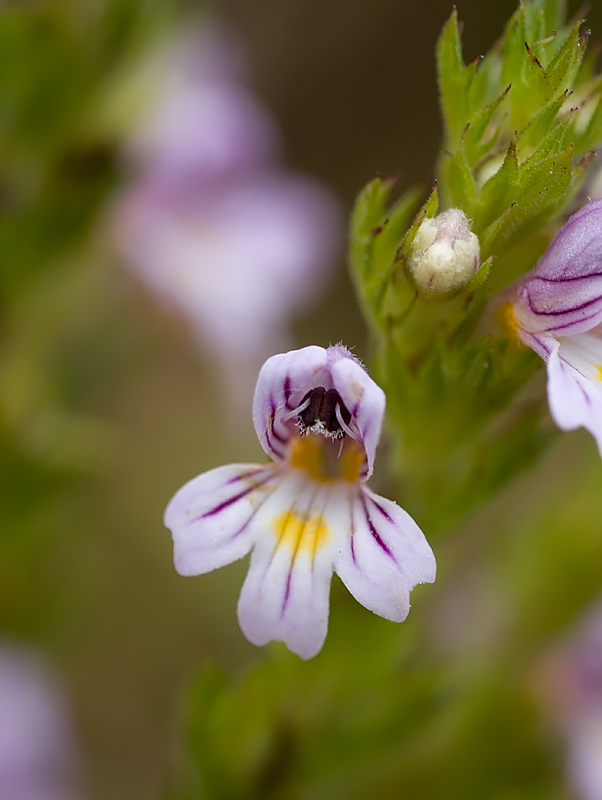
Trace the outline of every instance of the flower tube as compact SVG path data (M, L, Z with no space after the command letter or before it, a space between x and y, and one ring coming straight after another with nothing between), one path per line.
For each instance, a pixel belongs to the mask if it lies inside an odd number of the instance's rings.
M245 637L256 646L281 639L291 651L308 660L319 652L326 638L331 576L335 570L353 596L369 610L392 621L404 621L410 609L409 593L416 584L435 580L436 564L429 544L413 519L393 502L374 494L365 484L372 473L385 407L385 395L346 348L339 345L325 349L314 345L269 358L260 371L253 403L253 421L260 443L273 462L266 465L231 465L214 469L193 479L176 494L166 509L165 524L173 533L175 569L182 575L199 575L232 562L252 551L250 566L238 603L238 619Z

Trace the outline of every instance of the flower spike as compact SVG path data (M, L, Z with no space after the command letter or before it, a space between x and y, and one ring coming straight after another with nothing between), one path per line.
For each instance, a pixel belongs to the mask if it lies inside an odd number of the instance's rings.
M385 408L384 392L369 378L361 363L341 345L324 349L315 345L269 358L260 371L253 404L253 421L261 445L274 462L266 465L232 465L214 469L190 481L175 495L166 509L165 524L173 533L175 567L181 575L203 574L251 553L250 567L238 602L238 620L247 639L258 646L279 639L305 660L318 654L326 638L331 577L335 570L357 600L375 613L394 621L404 621L410 609L409 593L417 583L434 581L436 569L433 553L417 524L398 505L371 492L365 484L372 471Z
M542 357L547 364L548 378L548 400L552 416L560 428L567 430L583 426L593 434L602 456L602 199L588 204L572 216L559 232L533 271L515 287L512 305L513 323L520 339Z

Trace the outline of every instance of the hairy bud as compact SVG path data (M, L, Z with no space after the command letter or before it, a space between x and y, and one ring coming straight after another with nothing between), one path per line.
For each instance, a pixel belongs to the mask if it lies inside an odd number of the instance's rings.
M450 209L433 218L427 218L420 225L413 242L408 264L409 268L420 291L428 295L435 294L442 294L465 284L475 273L479 265L480 257L480 246L478 237L470 231L470 226L466 216L460 209Z

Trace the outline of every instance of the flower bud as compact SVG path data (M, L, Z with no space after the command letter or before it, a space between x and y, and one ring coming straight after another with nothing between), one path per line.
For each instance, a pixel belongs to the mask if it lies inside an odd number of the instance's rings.
M480 246L478 237L471 232L467 216L460 209L450 209L433 218L427 218L420 224L413 242L408 265L419 290L427 294L442 294L465 284L476 273L480 259Z

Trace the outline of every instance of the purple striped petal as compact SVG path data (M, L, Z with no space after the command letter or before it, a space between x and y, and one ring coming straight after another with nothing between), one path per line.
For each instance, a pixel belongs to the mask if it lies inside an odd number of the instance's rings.
M571 217L559 232L536 267L520 284L514 310L519 328L532 333L548 332L564 336L582 333L592 329L602 322L602 200L598 200L587 205Z
M356 360L343 355L333 362L331 368L332 382L355 421L361 435L361 441L366 452L367 468L364 480L372 475L376 448L380 438L386 402L384 392L369 376L363 368Z
M310 390L320 386L326 389L335 388L351 415L352 422L359 432L359 440L365 452L366 466L362 474L363 481L372 474L375 453L380 435L385 408L385 394L368 375L357 359L344 347L338 345L327 348L312 346L275 356L267 360L260 372L255 393L253 407L253 419L256 432L265 452L276 460L284 460L290 439L299 434L295 417L290 415Z
M262 513L264 534L257 542L252 554L249 572L241 593L238 608L238 617L241 628L248 640L257 645L263 645L272 640L283 641L291 651L306 659L315 656L322 646L327 632L330 586L333 569L333 549L336 539L331 522L332 506L336 509L344 492L342 485L319 484L306 478L302 471L294 470L284 477L277 491Z
M277 462L285 457L288 443L293 435L298 435L294 419L284 420L284 416L296 408L304 395L309 389L319 385L326 370L327 354L326 349L316 346L311 346L273 356L266 361L260 371L253 400L253 423L261 445L266 453Z
M249 552L254 542L257 530L251 523L278 484L277 472L274 465L263 466L235 464L214 469L195 478L183 486L172 499L165 510L164 525L171 530L174 543L174 563L177 571L184 576L202 574L230 563L243 557Z
M398 622L405 620L410 608L409 594L417 583L434 582L436 574L436 565L434 555L421 530L411 517L395 503L375 494L365 487L361 487L354 495L347 508L348 519L345 528L346 535L340 537L335 562L335 570L351 593L360 603L373 612L390 620Z

